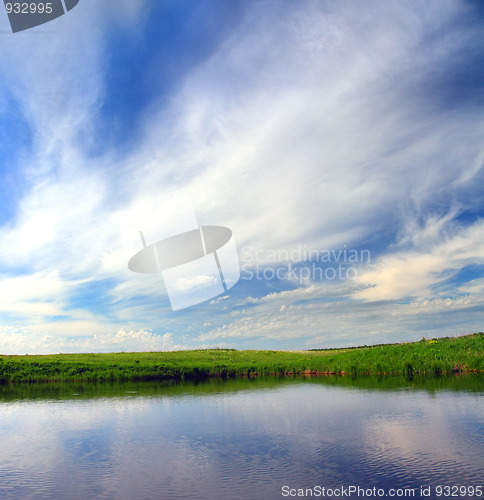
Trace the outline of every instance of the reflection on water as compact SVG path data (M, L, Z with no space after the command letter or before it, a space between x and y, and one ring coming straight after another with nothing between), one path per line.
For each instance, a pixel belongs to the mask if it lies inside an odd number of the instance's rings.
M439 484L482 486L484 418L482 376L435 379L361 378L337 377L315 378L262 378L254 380L210 381L198 384L152 383L103 384L37 384L0 387L0 498L31 499L239 499L280 499L284 484L293 488L308 488L318 485L330 488L353 485L369 488L417 488Z

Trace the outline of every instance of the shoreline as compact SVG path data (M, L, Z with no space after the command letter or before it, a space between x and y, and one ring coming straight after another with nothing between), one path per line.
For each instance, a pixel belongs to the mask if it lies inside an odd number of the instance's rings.
M139 381L146 380L202 380L212 377L228 378L270 375L277 376L332 376L403 375L409 378L421 375L447 375L473 373L484 373L484 334L480 332L464 336L439 338L408 343L301 351L287 351L216 349L162 352L100 353L36 355L0 355L0 383L67 382Z

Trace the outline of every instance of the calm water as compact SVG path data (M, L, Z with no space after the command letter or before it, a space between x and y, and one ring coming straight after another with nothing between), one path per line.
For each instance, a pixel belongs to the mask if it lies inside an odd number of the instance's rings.
M327 378L297 379L266 379L189 384L61 385L0 386L0 499L7 499L250 499L280 499L291 488L312 488L316 486L335 489L352 485L364 488L416 488L415 498L421 498L420 486L431 487L431 498L437 498L436 485L483 486L484 458L484 379L477 377L420 380ZM372 498L367 494L354 494L350 498Z

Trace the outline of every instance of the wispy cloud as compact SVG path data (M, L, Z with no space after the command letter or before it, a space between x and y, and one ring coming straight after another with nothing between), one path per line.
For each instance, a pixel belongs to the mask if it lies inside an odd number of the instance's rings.
M276 2L248 2L235 27L213 41L170 85L153 69L165 62L166 39L152 40L151 50L135 68L107 65L123 47L145 43L148 14L146 3L83 1L73 12L39 30L17 36L1 35L1 97L11 102L4 120L28 122L30 141L16 158L19 175L13 215L0 228L0 280L3 323L33 330L25 344L50 345L45 332L56 332L60 348L78 333L79 324L92 330L78 349L101 349L100 334L110 346L131 345L126 337L118 345L109 332L163 331L160 337L133 336L133 345L163 345L164 325L179 339L196 323L211 323L178 346L213 339L277 339L286 345L319 337L343 342L376 337L397 338L407 328L424 333L432 328L426 315L449 310L447 299L457 311L477 310L483 299L478 274L452 282L467 265L482 265L482 188L484 159L482 109L461 98L452 74L472 75L474 54L484 52L482 27L473 22L472 4L456 1L427 2L425 10L417 3L299 2L284 8ZM345 244L372 250L372 262L359 267L357 281L348 284L288 283L287 290L268 295L265 283L255 283L249 297L241 286L232 289L227 300L213 302L211 311L200 309L172 316L160 276L135 275L127 270L127 260L140 248L139 229L155 238L174 231L184 215L174 210L168 194L187 188L200 223L226 225L233 230L238 248L291 249L302 243L313 249L340 248ZM100 125L122 120L130 99L139 102L129 89L114 87L109 71L148 73L152 100L134 113L131 139L123 142ZM119 116L109 115L105 104L118 92ZM477 313L470 312L461 328L477 325ZM53 317L63 317L64 335L51 322ZM420 312L413 321L407 314L414 306Z
M443 230L443 220L433 219L425 224L423 228L412 232L412 239L420 243L409 250L405 250L383 256L374 264L358 276L357 281L361 284L367 284L371 286L355 293L355 297L367 300L385 300L404 299L410 297L416 297L421 299L434 297L440 295L439 285L443 284L467 266L472 265L484 265L484 224L481 220L467 228L458 230L452 229L456 234L448 235ZM443 294L449 294L448 290L444 290ZM429 239L431 244L426 243Z

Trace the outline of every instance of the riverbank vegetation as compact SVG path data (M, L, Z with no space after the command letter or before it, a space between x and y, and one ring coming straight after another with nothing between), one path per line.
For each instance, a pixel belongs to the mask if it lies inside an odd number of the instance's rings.
M471 335L425 340L418 342L334 349L299 351L271 351L216 349L164 352L77 354L34 355L17 356L13 355L0 355L0 383L19 382L160 380L172 379L179 380L199 380L211 377L228 377L266 375L325 375L329 374L348 375L380 375L399 374L410 378L416 375L435 375L474 372L484 372L484 334L480 332Z

